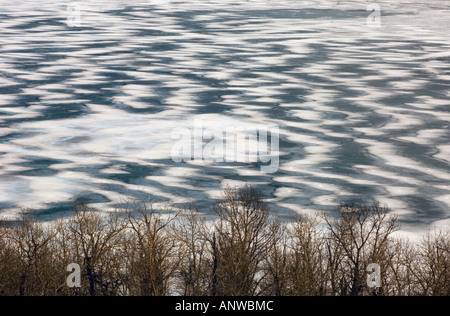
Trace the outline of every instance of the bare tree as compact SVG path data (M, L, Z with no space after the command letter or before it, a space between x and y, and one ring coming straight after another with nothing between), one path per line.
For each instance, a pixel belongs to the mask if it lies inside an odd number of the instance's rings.
M289 238L286 232L286 225L278 219L272 222L269 229L270 237L263 266L264 277L261 283L262 293L263 295L276 296L285 296L291 294L291 284L290 273L291 254L289 246Z
M50 250L50 243L56 234L55 230L51 227L44 227L43 224L37 222L30 212L22 211L20 224L7 228L3 233L7 241L3 240L5 260L10 263L9 270L14 281L13 287L16 295L22 296L27 295L50 295L54 286L52 253Z
M212 263L211 251L209 247L208 236L211 232L210 229L195 209L189 208L184 211L176 230L177 238L182 245L183 259L178 272L181 294L187 296L203 296L210 294L211 282L211 271L210 267Z
M417 295L417 280L414 273L417 271L417 249L409 240L402 238L398 238L393 240L387 250L386 254L387 258L386 263L387 267L386 271L382 275L382 281L384 285L384 294L394 296L410 296Z
M179 212L174 213L167 211L158 212L153 209L153 206L143 203L132 211L127 211L127 230L125 235L124 254L127 261L127 268L129 275L129 283L128 285L129 295L158 296L170 295L175 285L175 276L182 260L182 245L176 240L174 228L174 222L179 215Z
M292 254L290 262L289 275L292 282L290 290L292 295L313 295L311 296L325 295L327 281L326 262L324 253L323 232L317 228L320 222L318 218L313 216L301 216L293 223L289 231L290 241L290 246L292 250Z
M83 267L83 280L87 280L87 294L91 296L102 295L114 295L120 286L121 281L115 276L111 274L115 265L116 252L118 248L118 242L123 229L123 225L119 219L119 214L115 213L104 215L99 214L90 209L84 204L77 204L74 217L71 218L67 226L68 231L66 236L73 247L75 262L79 264Z
M396 223L397 217L391 214L388 208L375 203L369 206L359 205L343 205L339 207L337 220L333 220L328 216L324 217L328 227L329 233L329 257L335 257L334 266L344 273L339 279L340 285L340 295L350 295L354 296L361 295L368 292L365 286L366 267L371 263L375 263L380 265L382 274L386 271L386 255L391 239L391 235L399 228ZM372 294L383 294L383 285L377 292Z
M18 295L18 277L17 279L18 272L17 268L19 265L20 260L17 254L16 248L7 237L8 231L9 229L4 225L0 225L0 296L7 296Z
M419 247L417 258L419 260L420 264L416 266L415 274L418 280L419 286L418 290L420 295L435 296L450 296L450 233L447 231L437 231L435 232L429 232L424 238Z
M244 296L257 295L260 289L259 285L262 279L261 273L261 265L265 257L270 240L269 224L270 220L268 207L256 190L248 186L235 189L228 188L224 190L224 199L216 204L215 211L219 218L215 224L213 237L211 241L213 256L213 288L213 294L231 296Z

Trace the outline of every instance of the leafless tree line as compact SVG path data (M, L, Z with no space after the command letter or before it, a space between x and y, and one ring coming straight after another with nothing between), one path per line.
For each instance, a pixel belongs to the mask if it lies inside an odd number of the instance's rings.
M418 244L393 236L398 229L397 219L388 208L378 205L341 205L335 215L299 216L292 221L284 221L272 214L266 204L251 186L237 188L228 188L215 206L216 221L207 221L194 209L175 210L169 207L161 210L144 203L137 203L128 209L106 215L90 210L87 205L76 205L73 217L48 223L37 221L29 211L22 214L22 220L16 224L6 223L0 224L0 296L159 296L174 295L197 296L373 296L450 296L450 233L441 231L430 233ZM68 265L76 262L81 268L81 286L72 288L67 285ZM367 265L377 263L381 269L380 287L369 288L367 282Z

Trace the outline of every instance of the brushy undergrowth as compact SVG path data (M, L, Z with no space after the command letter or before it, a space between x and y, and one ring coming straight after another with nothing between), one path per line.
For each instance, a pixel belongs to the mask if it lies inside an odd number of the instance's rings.
M138 203L130 208L105 215L93 211L85 204L76 205L72 217L45 224L33 218L32 212L24 212L20 221L13 225L0 225L0 296L146 296L184 295L189 296L360 296L364 295L405 296L446 296L450 294L450 234L442 231L427 234L419 244L393 236L398 229L397 219L388 208L377 204L363 205L341 205L335 215L299 216L291 221L284 221L273 215L266 204L252 187L227 188L215 205L216 221L207 221L194 209L175 210L168 207L162 211L144 203ZM374 263L380 266L380 287L369 288L367 267ZM80 265L80 287L70 288L66 281L72 270L66 268L73 263Z

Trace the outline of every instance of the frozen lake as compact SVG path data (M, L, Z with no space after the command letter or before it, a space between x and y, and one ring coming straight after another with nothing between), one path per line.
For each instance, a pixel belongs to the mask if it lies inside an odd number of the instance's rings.
M377 200L390 206L400 216L404 230L422 230L433 224L448 225L450 217L450 1L379 1L380 20L369 20L368 1L218 1L151 1L49 1L0 1L0 216L13 216L21 208L32 208L48 219L64 215L76 199L88 202L98 209L108 211L128 199L139 198L179 204L193 203L204 212L210 211L213 200L226 185L251 184L260 189L274 211L284 215L292 211L306 212L315 209L331 210L341 202ZM171 157L174 141L171 136L175 128L192 129L196 120L207 126L223 128L234 126L279 126L279 169L272 173L261 172L259 163L190 161L177 163Z

